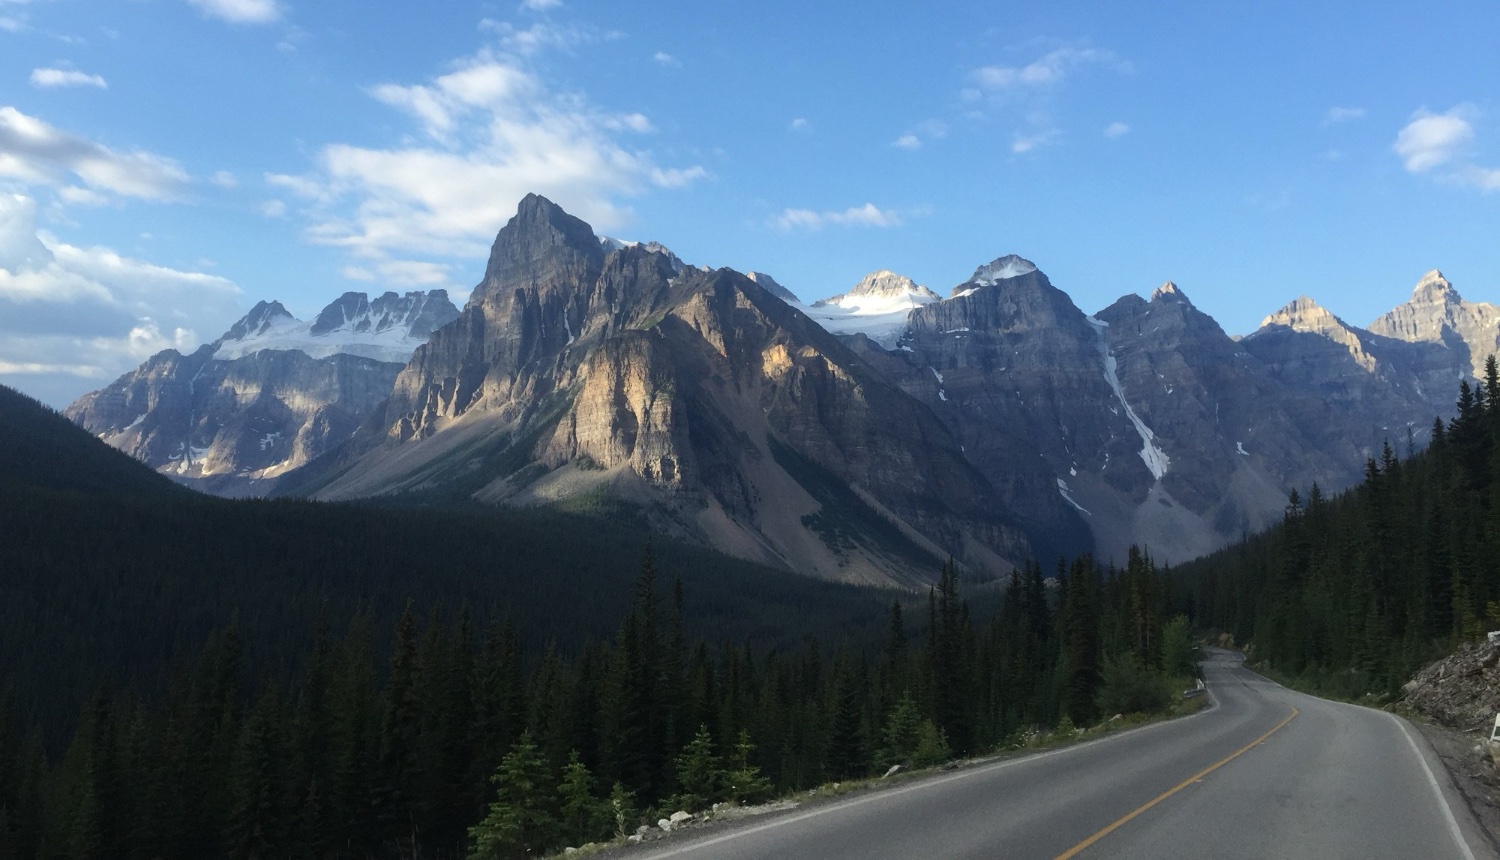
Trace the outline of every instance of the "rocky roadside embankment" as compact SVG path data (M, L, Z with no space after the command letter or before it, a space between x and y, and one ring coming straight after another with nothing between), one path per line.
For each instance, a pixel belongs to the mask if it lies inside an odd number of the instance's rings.
M1416 724L1440 757L1469 806L1494 843L1500 838L1500 770L1490 759L1487 741L1496 716L1500 711L1500 635L1493 634L1486 642L1464 644L1456 653L1423 668L1403 688L1402 709L1421 719Z

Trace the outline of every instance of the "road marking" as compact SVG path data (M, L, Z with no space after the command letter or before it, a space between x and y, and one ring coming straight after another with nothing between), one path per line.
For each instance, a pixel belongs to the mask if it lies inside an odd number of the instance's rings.
M1292 706L1292 713L1263 735L1216 763L1206 768L1094 834L1057 857L1056 860L1069 860L1140 815L1207 775L1220 768L1266 740L1293 720L1301 712Z
M1442 792L1433 772L1404 722L1394 715L1387 712L1387 716L1397 723L1422 767L1428 782L1438 800L1450 832L1455 842L1461 849L1464 857L1468 860L1475 860L1475 856L1463 836L1452 810Z

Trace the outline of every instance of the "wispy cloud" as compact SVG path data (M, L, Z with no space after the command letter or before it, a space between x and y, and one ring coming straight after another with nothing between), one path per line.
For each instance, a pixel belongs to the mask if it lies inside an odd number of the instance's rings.
M917 135L909 133L901 136L894 140L891 145L897 148L913 151L920 149L922 146L922 141Z
M1105 137L1111 139L1118 139L1127 135L1131 131L1131 127L1127 123L1117 121L1109 124L1103 131Z
M282 9L277 0L187 0L187 2L196 7L206 16L237 24L262 24L274 22L282 16Z
M451 71L421 84L383 83L369 91L374 98L404 113L414 122L421 137L387 149L348 142L328 143L318 154L315 169L305 175L267 174L265 181L290 193L309 222L307 240L346 249L358 259L355 268L407 283L426 283L450 271L446 266L414 266L386 273L379 264L425 256L448 258L481 256L518 201L529 192L542 193L602 229L617 229L632 217L624 201L654 188L682 189L708 177L703 166L660 164L636 141L653 126L644 114L598 110L579 94L555 92L517 57L487 50L456 62Z
M30 75L30 81L33 86L40 88L86 87L107 88L107 83L102 76L95 74L88 74L80 71L51 68L35 68Z
M791 120L788 126L788 130L794 132L806 132L811 131L810 123L806 118L798 117Z
M141 151L121 153L95 142L66 133L37 118L23 113L13 107L0 107L0 177L8 176L29 183L52 185L66 184L70 173L95 191L149 200L165 200L179 197L189 180L187 173L172 159Z
M605 40L616 38L619 34L601 34L595 29L578 25L555 23L551 21L539 21L529 26L521 27L509 22L486 18L480 21L479 29L495 34L500 48L505 52L521 56L533 56L548 50L559 50L571 52L582 46Z
M1361 107L1332 107L1326 113L1323 122L1324 126L1362 119L1366 116L1367 110Z
M1052 88L1062 83L1076 70L1090 66L1109 66L1125 72L1130 66L1121 61L1111 52L1106 50L1073 46L1066 46L1049 51L1031 62L1023 65L991 65L975 69L968 74L974 90L994 96L1006 96L1017 93Z
M671 54L664 51L657 51L653 56L653 60L659 65L672 68L679 68L683 65L680 60Z
M1061 132L1055 128L1044 128L1036 131L1024 133L1018 132L1014 135L1010 149L1013 154L1026 154L1056 142L1061 136Z
M562 0L523 0L520 6L521 9L532 11L545 11L563 6Z
M895 210L883 210L871 203L867 203L862 206L853 207L840 211L826 211L820 212L808 209L788 208L772 218L770 224L781 231L804 230L819 230L826 226L861 227L879 227L884 228L900 226L903 222Z

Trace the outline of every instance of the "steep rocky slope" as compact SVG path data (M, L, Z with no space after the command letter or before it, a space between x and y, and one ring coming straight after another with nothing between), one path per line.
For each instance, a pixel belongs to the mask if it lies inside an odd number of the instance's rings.
M104 441L184 483L222 495L259 495L270 489L270 480L321 455L347 439L371 411L387 397L405 358L432 330L451 320L457 311L442 290L426 293L386 294L371 301L362 293L347 293L326 308L312 324L298 321L277 302L261 302L219 339L188 354L165 350L98 392L89 393L68 407L64 414Z
M603 495L644 509L658 525L734 552L826 576L871 582L907 579L949 554L995 572L1037 550L1055 552L1054 530L1078 530L1074 513L1016 515L931 410L901 390L828 332L743 274L686 267L663 250L601 243L586 224L533 194L497 237L485 275L456 321L434 333L397 377L391 398L341 454L288 479L287 489L333 499L405 493L518 504L563 503Z

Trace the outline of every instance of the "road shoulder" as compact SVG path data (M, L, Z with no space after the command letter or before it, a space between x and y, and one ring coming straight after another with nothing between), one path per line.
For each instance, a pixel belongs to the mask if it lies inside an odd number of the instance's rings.
M1409 723L1418 730L1436 754L1473 818L1482 829L1492 851L1500 855L1500 776L1493 765L1481 757L1478 748L1482 739L1477 734L1467 734L1425 721L1413 720Z

